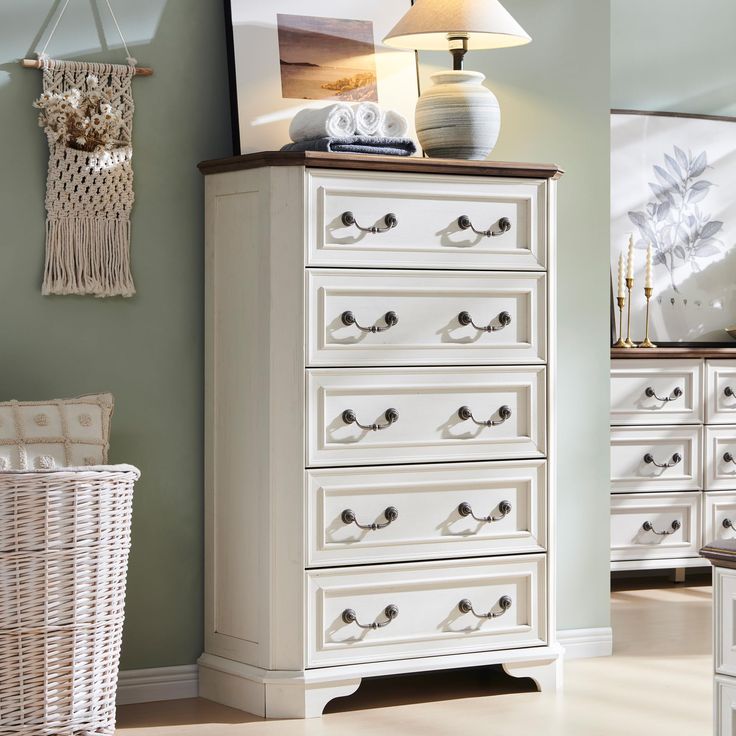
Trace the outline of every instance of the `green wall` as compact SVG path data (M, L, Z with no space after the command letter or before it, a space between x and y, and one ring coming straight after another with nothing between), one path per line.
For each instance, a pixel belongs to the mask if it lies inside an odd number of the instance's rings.
M0 10L0 165L3 179L0 201L0 302L5 316L0 322L0 397L27 399L110 389L116 397L111 460L136 463L143 471L136 498L123 665L126 669L193 663L202 647L202 183L194 165L201 159L230 154L225 54L220 0L128 0L114 4L138 61L155 67L155 77L134 81L137 108L134 133L137 202L133 214L133 264L139 295L128 301L40 297L40 277L43 259L46 145L30 104L40 89L40 73L19 68L14 60L27 54L49 11L49 0L3 0ZM608 626L608 210L609 0L507 0L507 6L535 39L531 46L469 55L467 67L485 72L504 109L504 125L494 159L556 162L567 170L559 189L559 454L559 628ZM94 59L122 55L104 12L96 21L87 2L72 2L50 48L52 55ZM447 67L449 56L423 55L424 72ZM101 53L96 26L101 22L113 49Z
M736 116L736 1L727 0L612 0L611 34L612 42L611 71L611 103L613 108L698 113Z
M115 394L117 405L113 419L111 461L136 463L143 474L136 493L123 665L125 669L192 663L202 649L202 340L202 181L195 165L201 159L230 154L229 110L222 12L219 0L128 0L112 3L135 58L156 70L152 78L135 80L134 159L136 200L132 233L133 265L138 295L130 300L40 296L44 243L44 199L47 146L30 103L41 92L41 72L21 69L15 61L28 53L53 4L50 0L4 0L0 5L0 224L0 346L0 396L4 398L34 399L108 390ZM52 55L96 60L125 58L103 2L97 4L111 50L102 53L90 1L71 2L48 51Z

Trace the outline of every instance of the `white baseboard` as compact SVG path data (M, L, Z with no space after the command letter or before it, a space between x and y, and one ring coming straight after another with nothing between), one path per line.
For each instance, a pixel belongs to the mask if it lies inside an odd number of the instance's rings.
M198 697L198 668L196 664L191 665L121 671L118 679L117 704L122 705L167 700L172 700Z
M612 656L613 640L612 629L608 627L597 628L562 630L557 632L557 639L564 649L566 660L609 656Z
M198 697L198 669L197 665L166 667L123 671L119 673L117 700L118 705L190 698ZM566 660L594 657L610 656L612 652L612 628L594 628L558 631L558 642L564 647Z

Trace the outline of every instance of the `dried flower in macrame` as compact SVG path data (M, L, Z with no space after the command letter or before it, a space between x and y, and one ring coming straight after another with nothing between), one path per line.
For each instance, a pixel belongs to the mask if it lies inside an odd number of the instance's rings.
M124 138L124 126L121 113L113 107L105 91L100 86L98 78L92 74L86 77L86 90L80 90L75 88L59 93L44 92L32 105L40 110L38 125L43 128L51 145L60 144L73 149L89 152L98 152L109 151L119 147L129 145L129 141Z

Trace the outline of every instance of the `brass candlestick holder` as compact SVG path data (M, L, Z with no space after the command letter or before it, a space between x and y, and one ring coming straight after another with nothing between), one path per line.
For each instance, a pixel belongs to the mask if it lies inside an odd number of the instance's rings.
M626 280L626 285L628 293L628 313L627 336L625 340L625 346L630 348L635 347L635 343L631 339L631 294L634 282L634 279L627 277Z
M646 318L645 337L644 341L639 344L639 348L655 348L656 346L649 338L649 313L650 301L653 291L652 287L645 287L644 291L646 299Z
M623 312L626 300L625 297L617 296L617 303L619 310L619 335L618 340L614 343L613 347L620 348L625 348L630 347L622 337L623 323Z

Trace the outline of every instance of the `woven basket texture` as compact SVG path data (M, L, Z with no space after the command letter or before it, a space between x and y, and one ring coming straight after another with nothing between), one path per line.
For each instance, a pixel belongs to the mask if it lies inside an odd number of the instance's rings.
M70 736L113 735L115 723L115 700L123 622L133 491L139 472L131 466L101 466L76 470L0 472L0 735L19 734L26 736Z

